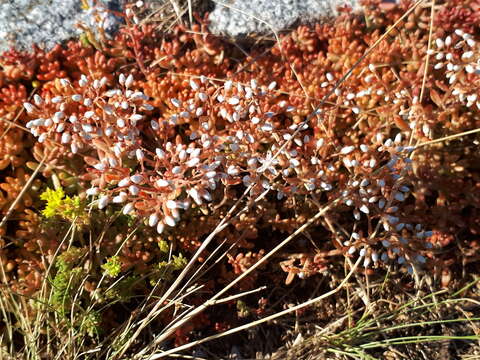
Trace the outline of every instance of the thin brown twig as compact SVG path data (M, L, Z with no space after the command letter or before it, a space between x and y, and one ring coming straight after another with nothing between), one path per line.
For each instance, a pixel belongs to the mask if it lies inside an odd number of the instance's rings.
M421 105L423 97L425 89L426 82L428 71L430 56L430 52L432 41L433 30L433 26L435 11L435 0L432 0L431 6L430 25L428 43L427 48L427 52L425 62L425 67L422 81L422 85L421 90L418 101Z
M189 343L179 347L163 352L159 354L150 356L148 359L153 360L159 359L174 353L188 349L206 342L221 338L250 328L275 319L296 311L312 305L317 302L333 295L340 291L345 285L349 281L350 277L354 274L362 258L360 256L349 272L338 286L330 291L305 302L256 321L228 330L222 333L203 338L203 339Z
M17 205L23 197L23 196L28 190L30 186L33 182L47 158L50 154L50 152L47 152L26 183L16 198L12 203L7 211L7 212L0 222L0 228L4 226L14 210Z
M329 209L342 199L337 199L327 206L323 208L296 230L259 260L234 280L208 300L201 305L192 310L185 318L178 321L171 327L167 329L153 341L151 345L158 344L167 338L177 329L194 317L215 303L215 300L222 296L226 292L264 263L278 251L282 248L298 235L324 215Z

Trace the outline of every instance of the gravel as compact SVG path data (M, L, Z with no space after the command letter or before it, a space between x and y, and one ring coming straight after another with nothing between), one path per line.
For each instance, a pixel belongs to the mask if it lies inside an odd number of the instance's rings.
M298 20L302 23L306 23L320 18L336 16L338 6L347 4L356 11L360 6L357 0L223 0L222 2L215 0L215 10L209 14L210 25L210 29L213 33L227 35L233 37L237 37L255 33L260 34L265 34L286 29Z
M107 0L97 1L97 5L86 10L81 9L81 0L0 0L0 53L13 47L20 50L31 50L34 43L40 47L48 50L58 43L81 34L82 30L76 24L83 23L92 28L103 27L107 34L112 34L119 26L122 20L106 10L120 11L123 0ZM90 5L94 4L89 0Z
M83 23L91 29L103 27L107 35L112 35L122 23L122 19L112 14L109 10L120 11L126 0L96 0L97 5L93 6L93 0L87 0L90 7L86 10L81 9L81 0L0 0L0 53L13 47L20 50L31 50L34 43L40 47L48 50L57 44L81 34L82 30L78 27L78 23ZM346 4L355 9L359 9L358 0L213 0L216 8L209 14L210 29L213 33L235 37L251 34L266 34L286 29L298 21L305 23L324 17L337 16L337 6ZM153 2L171 4L169 0L145 0L145 3ZM175 0L179 2L188 0Z

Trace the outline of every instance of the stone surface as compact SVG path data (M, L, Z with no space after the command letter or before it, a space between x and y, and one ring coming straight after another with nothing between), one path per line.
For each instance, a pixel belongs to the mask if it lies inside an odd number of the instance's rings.
M95 7L92 0L87 0L90 6L86 11L81 8L81 0L0 0L0 53L14 47L21 50L30 50L34 43L45 49L50 49L56 44L81 34L82 30L78 27L78 23L86 24L89 28L94 29L100 26L104 28L107 34L113 34L122 22L121 18L114 16L109 10L119 11L126 0L97 0ZM234 37L256 33L264 34L286 29L297 21L308 22L324 17L337 16L337 7L345 4L355 9L359 7L357 0L213 0L216 8L210 14L209 18L211 22L210 28L212 32ZM146 0L145 3L170 3L171 0Z
M14 47L21 50L31 50L34 43L42 48L50 49L57 43L79 35L82 31L76 24L83 23L92 28L99 26L103 27L108 35L117 29L122 19L120 19L107 10L119 11L123 0L109 0L97 1L97 5L85 10L81 9L81 0L0 0L0 53ZM94 4L89 0L90 5Z
M359 5L357 0L227 0L219 1L215 0L215 10L209 14L210 26L210 30L217 34L222 34L234 37L255 33L265 34L286 29L298 20L303 23L308 22L324 17L336 16L338 6L347 5L357 10Z

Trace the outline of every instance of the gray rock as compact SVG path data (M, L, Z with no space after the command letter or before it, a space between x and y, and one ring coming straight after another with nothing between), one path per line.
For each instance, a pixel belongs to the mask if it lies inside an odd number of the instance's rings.
M21 50L31 50L33 44L48 50L60 42L77 36L83 32L76 24L83 23L93 30L102 26L107 35L112 35L122 23L122 19L112 14L109 10L120 11L125 0L96 0L97 5L87 10L82 10L80 0L0 0L0 53L12 47ZM286 29L298 20L302 22L308 22L323 17L337 16L337 6L346 4L355 9L359 8L358 0L214 0L215 10L208 15L211 22L210 28L213 33L226 35L234 37L255 33L265 34ZM163 4L170 0L145 0L145 3L154 3ZM203 1L199 1L196 6L200 7ZM93 0L87 1L93 6Z
M107 10L120 11L124 0L107 0L97 1L97 5L87 10L82 10L80 0L0 0L0 53L12 47L21 50L31 50L33 43L44 49L51 49L54 45L70 38L78 36L82 31L76 24L83 23L91 28L103 27L107 35L116 31L122 20ZM92 6L93 1L89 0ZM100 18L100 23L96 20Z
M255 33L264 34L286 29L298 20L302 23L306 23L312 21L325 17L337 16L337 7L345 4L357 11L360 7L357 0L227 0L219 1L215 0L215 10L209 14L210 26L210 30L216 34L222 34L234 37Z

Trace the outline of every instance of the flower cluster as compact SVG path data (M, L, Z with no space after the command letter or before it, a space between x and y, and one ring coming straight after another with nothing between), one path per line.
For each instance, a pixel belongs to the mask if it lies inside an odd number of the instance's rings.
M98 208L103 210L109 203L122 204L124 214L136 214L142 218L161 235L167 227L175 227L181 218L180 211L189 209L193 203L199 206L212 201L220 188L242 184L246 187L252 186L251 195L257 195L266 190L275 190L277 200L336 190L348 207L353 207L353 219L360 222L362 212L371 221L379 220L387 233L413 228L411 224L400 222L396 213L411 191L408 182L412 169L409 152L413 148L404 146L400 132L392 139L379 134L367 144L338 147L327 137L316 136L307 122L296 123L293 118L296 110L275 92L276 82L261 87L253 78L247 85L230 81L220 84L203 76L189 81L191 97L181 100L172 97L167 103L160 117L147 120L139 111L153 111L154 107L147 102L149 98L141 91L135 90L133 76L120 74L118 81L119 88L107 89L107 79L89 79L82 75L78 83L81 94L65 79L59 80L65 92L52 98L34 95L34 104L24 103L25 108L30 115L38 117L25 124L40 143L47 140L59 142L68 147L73 154L83 153L85 162L92 167L89 172L92 186L85 192L91 196L98 196ZM349 243L347 253L352 254L358 247ZM185 135L172 137L181 127ZM364 266L377 263L378 259L372 262L365 260ZM151 140L146 141L142 133L150 134ZM346 94L347 102L356 97ZM375 241L383 240L382 236L375 236ZM346 174L349 181L342 181Z
M435 58L434 70L438 70L442 69L448 82L453 88L451 93L463 104L468 107L475 106L480 109L480 80L480 47L472 35L457 28L454 33L443 38L439 38L435 39L436 51L431 51Z

